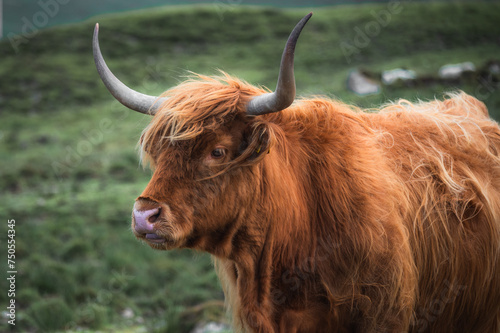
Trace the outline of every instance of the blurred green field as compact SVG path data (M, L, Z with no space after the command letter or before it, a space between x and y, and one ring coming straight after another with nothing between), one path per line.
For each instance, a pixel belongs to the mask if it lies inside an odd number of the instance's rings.
M100 23L101 48L110 68L128 85L144 93L157 94L178 83L191 71L204 74L217 74L220 69L253 83L274 87L282 48L292 27L308 10L233 6L222 12L213 6L180 6L98 17L84 23L45 30L21 45L17 53L7 39L0 44L0 186L1 246L6 253L7 219L16 219L16 298L17 312L15 332L47 332L84 329L118 332L146 330L150 332L189 332L197 322L223 319L223 295L208 255L189 251L156 252L135 240L130 230L130 218L133 202L148 182L151 172L140 167L135 146L141 132L148 122L148 117L127 110L112 98L99 80L93 63L91 41L95 21ZM500 120L500 84L496 81L484 83L474 78L462 81L453 86L439 84L411 89L402 85L384 88L380 95L360 97L347 90L345 84L348 72L358 67L375 72L402 66L415 70L421 76L434 76L441 65L470 61L479 68L490 60L500 60L500 5L496 3L401 3L401 11L390 15L390 22L348 61L340 46L342 42L352 43L356 36L356 28L363 29L388 7L388 3L318 8L302 34L296 50L296 74L298 95L324 95L369 108L401 97L411 100L441 98L446 91L461 89L484 100L493 117ZM7 304L7 281L4 277L0 281L0 304ZM5 333L11 328L2 316L0 330ZM0 264L1 272L7 272L6 258Z

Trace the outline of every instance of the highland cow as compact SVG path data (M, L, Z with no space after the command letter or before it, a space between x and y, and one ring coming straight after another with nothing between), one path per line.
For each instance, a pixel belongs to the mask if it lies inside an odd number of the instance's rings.
M111 93L128 108L154 116L140 138L143 163L150 163L154 171L151 181L134 204L132 226L135 236L155 249L191 248L212 254L237 331L253 332L500 332L500 128L489 116L484 103L462 92L453 94L444 100L413 104L403 100L369 113L327 98L295 99L293 64L295 44L311 13L301 20L292 32L283 53L276 91L268 92L225 74L218 77L195 76L158 97L143 95L128 88L111 73L103 60L98 43L98 25L94 34L94 56L100 76Z

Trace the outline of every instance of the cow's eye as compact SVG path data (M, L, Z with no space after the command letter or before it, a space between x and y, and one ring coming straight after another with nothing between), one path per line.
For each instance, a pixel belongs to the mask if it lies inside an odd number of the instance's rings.
M215 159L219 159L224 157L226 153L225 149L221 148L215 148L211 153L211 157Z

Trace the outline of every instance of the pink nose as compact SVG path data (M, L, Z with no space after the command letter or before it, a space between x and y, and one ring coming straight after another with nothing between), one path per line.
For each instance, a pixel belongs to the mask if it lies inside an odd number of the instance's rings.
M135 221L135 231L140 234L145 234L154 233L153 229L154 223L157 219L159 215L160 209L156 208L150 210L140 211L134 208L133 213Z

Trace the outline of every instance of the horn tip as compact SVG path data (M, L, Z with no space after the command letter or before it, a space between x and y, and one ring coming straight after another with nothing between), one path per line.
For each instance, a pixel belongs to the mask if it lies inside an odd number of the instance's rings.
M98 31L99 29L99 23L96 23L95 27L95 31Z

